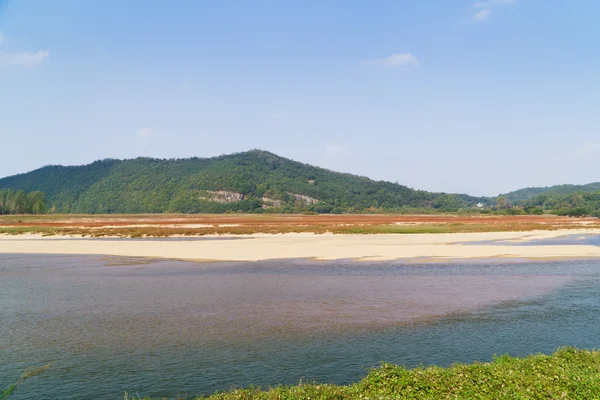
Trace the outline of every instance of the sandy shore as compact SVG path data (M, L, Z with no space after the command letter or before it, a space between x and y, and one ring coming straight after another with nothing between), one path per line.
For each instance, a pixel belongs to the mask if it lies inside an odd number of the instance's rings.
M155 239L151 240L103 239L87 239L58 236L43 237L39 235L0 236L0 253L45 254L86 254L184 259L203 261L254 261L270 259L299 258L312 258L321 260L352 259L368 261L404 259L449 259L492 258L506 257L534 259L560 258L600 257L600 247L583 245L517 246L509 244L524 241L553 238L568 235L600 234L600 230L582 229L550 231L466 233L436 234L336 235L295 234L203 237L196 240ZM502 243L470 244L470 242L502 241Z

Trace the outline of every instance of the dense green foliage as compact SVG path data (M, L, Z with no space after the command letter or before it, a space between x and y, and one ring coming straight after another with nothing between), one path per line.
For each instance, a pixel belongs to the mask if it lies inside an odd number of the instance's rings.
M234 390L196 399L225 400L244 400L257 399L271 400L304 399L491 399L593 399L598 398L600 391L600 352L564 348L551 355L534 355L524 358L516 358L505 356L497 358L492 363L476 363L469 365L458 364L447 368L434 367L410 369L384 363L380 368L372 370L361 382L348 386L341 386L330 384L301 384L297 386L286 386L263 390L256 388ZM126 395L126 400L132 399Z
M566 193L550 192L543 192L526 200L514 201L508 201L508 195L499 196L496 203L496 207L488 211L496 214L523 215L527 214L532 215L553 214L561 216L582 217L589 216L600 217L600 190L592 191L576 191L566 190L567 186L571 188L574 186L564 185L560 187L565 189ZM595 184L586 185L589 189Z
M583 185L569 185L571 184L558 185L550 187L533 187L521 189L505 194L509 202L514 203L518 203L535 198L536 197L543 194L552 196L557 195L568 195L579 192L595 192L600 191L600 182Z
M49 166L27 173L0 179L0 188L44 192L53 211L61 213L91 213L234 212L308 212L328 213L378 211L398 211L408 208L421 208L454 211L488 200L483 198L414 190L398 184L373 180L363 177L335 172L286 159L265 151L255 150L212 158L168 159L139 158L131 160L105 160L82 166ZM217 202L206 193L225 191L243 194L241 201ZM303 195L319 201L302 200L293 195Z
M600 216L600 182L596 182L584 185L571 185L567 184L548 187L535 187L522 189L508 193L500 197L505 197L511 206L512 213L533 214L540 214L547 213L565 216Z
M527 188L500 196L496 199L479 198L458 194L434 193L416 190L392 182L374 181L365 177L335 172L286 159L265 151L254 150L247 152L211 158L167 159L138 158L131 160L104 160L81 166L47 166L31 172L0 179L0 214L45 213L50 206L49 211L60 213L155 213L172 212L195 213L251 212L316 213L369 212L453 212L472 209L478 202L486 205L481 212L508 215L549 213L573 216L600 216L600 182L581 186L563 185L546 188ZM219 199L215 192L229 192L235 197L225 200Z
M600 217L600 182L583 185L561 185L550 187L527 188L515 191L498 197L494 208L484 211L496 214L521 215L529 214L530 215L553 214L561 216L571 216L575 217L590 216Z
M34 191L27 193L22 190L0 189L0 215L7 214L42 214L46 212L45 196L43 192L38 191Z
M524 211L530 213L540 213L547 212L563 216L600 216L600 190L593 192L576 192L569 194L542 194L524 202L520 202Z

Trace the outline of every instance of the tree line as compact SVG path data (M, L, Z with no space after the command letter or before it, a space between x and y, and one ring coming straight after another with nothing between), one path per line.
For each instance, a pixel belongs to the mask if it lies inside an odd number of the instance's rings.
M45 201L45 196L43 192L38 191L34 191L27 193L23 190L0 189L0 215L9 214L43 214L47 212L47 207Z
M592 192L578 192L567 194L542 194L521 203L524 210L541 210L541 212L550 213L562 216L591 216L600 217L600 191L594 191Z
M564 216L583 217L587 216L600 217L600 190L596 191L586 192L582 191L567 193L546 192L526 200L514 201L510 201L508 197L503 195L498 197L494 208L482 211L488 213L514 215L533 215L552 214L560 216Z

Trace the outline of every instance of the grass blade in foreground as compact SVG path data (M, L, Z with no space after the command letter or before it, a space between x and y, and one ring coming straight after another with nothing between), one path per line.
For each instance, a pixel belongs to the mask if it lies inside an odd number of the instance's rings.
M523 358L515 358L507 356L497 357L492 363L457 364L447 368L433 367L409 369L385 363L379 368L373 370L361 381L349 386L342 386L327 384L302 384L295 386L285 386L264 390L253 388L234 390L195 399L210 400L243 400L255 399L276 400L299 399L515 399L587 399L600 398L600 352L596 351L579 350L574 348L562 348L551 355L533 355ZM126 395L126 400L141 400L138 398L131 398Z

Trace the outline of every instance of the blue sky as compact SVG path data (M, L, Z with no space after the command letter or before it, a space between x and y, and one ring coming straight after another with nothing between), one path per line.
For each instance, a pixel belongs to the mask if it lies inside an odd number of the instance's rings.
M211 156L256 148L264 149L300 161L429 190L492 195L527 186L600 181L600 50L600 3L596 0L565 0L291 1L160 1L0 0L0 177L23 172L49 164L81 164L104 158Z

